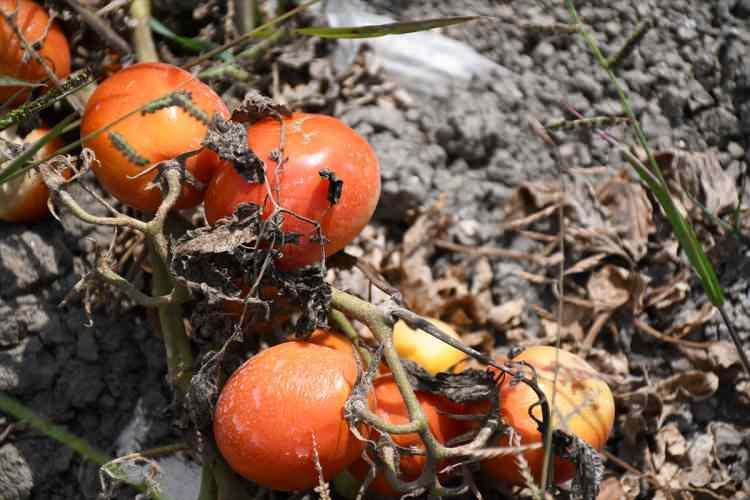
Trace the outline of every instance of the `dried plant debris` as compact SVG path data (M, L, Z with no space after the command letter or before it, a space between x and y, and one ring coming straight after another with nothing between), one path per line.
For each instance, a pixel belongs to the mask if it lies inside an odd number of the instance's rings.
M232 112L231 121L244 124L251 124L262 119L269 117L273 117L279 120L286 116L290 116L292 113L289 107L279 103L255 90L251 90L247 91L241 104Z
M264 222L258 206L253 204L240 204L232 217L218 221L213 227L205 227L190 231L172 243L173 258L170 264L173 274L187 286L208 295L209 299L227 299L236 298L240 292L240 282L254 282L266 262L276 256L272 243L285 241L283 232L273 224Z
M443 212L441 200L416 218L416 221L403 237L403 243L397 251L390 254L384 270L386 277L395 280L402 291L404 300L408 307L419 314L430 317L442 317L457 326L482 324L486 323L493 306L491 288L494 276L488 258L479 258L473 261L465 261L436 270L432 264L432 260L437 251L435 242L446 235L448 230L453 223L453 218Z
M220 158L231 162L237 172L249 183L262 183L265 179L264 162L248 146L246 126L238 122L224 120L219 114L215 114L209 127L207 134L202 143L206 147L217 154Z
M296 241L295 236L283 232L276 221L262 219L259 206L247 203L238 205L232 217L218 221L214 226L189 231L182 237L172 243L172 260L170 264L173 273L185 286L205 294L211 302L232 301L265 308L269 299L260 296L264 286L279 289L277 296L282 296L299 307L295 330L301 333L308 333L317 327L327 327L327 313L331 295L330 286L325 282L322 269L315 267L310 267L291 273L285 273L275 269L273 261L279 254L276 248L283 244Z
M702 223L710 227L715 225L715 219L720 217L736 207L738 196L735 179L722 168L717 151L711 150L704 152L691 152L675 150L655 152L654 156L669 185L670 191L682 213L695 223Z
M463 403L473 401L488 401L497 396L498 392L495 377L492 372L485 370L468 369L459 373L441 372L433 376L414 362L407 360L401 360L407 371L410 382L415 389L425 392L442 395L457 403Z
M628 262L638 262L645 256L649 237L655 230L651 204L643 187L637 180L632 178L627 168L622 168L611 174L609 170L581 169L566 177L564 200L567 243L580 254L601 254L621 257ZM513 221L528 221L528 226L540 220L546 220L554 214L550 207L555 208L563 196L560 182L557 178L524 183L518 188L505 207L505 226L520 229Z

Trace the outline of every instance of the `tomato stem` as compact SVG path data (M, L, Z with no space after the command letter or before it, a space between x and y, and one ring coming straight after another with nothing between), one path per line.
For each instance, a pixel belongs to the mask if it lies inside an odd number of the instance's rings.
M139 62L158 62L159 60L151 30L150 24L151 12L151 5L150 0L134 0L131 5L130 13L135 22L132 37L137 58Z

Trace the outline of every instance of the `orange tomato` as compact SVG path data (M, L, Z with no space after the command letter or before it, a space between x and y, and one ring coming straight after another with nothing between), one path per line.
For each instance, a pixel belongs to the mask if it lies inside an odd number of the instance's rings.
M214 413L214 434L218 447L230 466L242 476L268 488L287 491L308 489L318 484L318 474L315 467L313 445L317 452L325 480L329 480L359 457L364 445L351 433L343 413L343 407L358 374L353 357L331 348L302 341L289 341L266 349L247 361L231 376L222 390Z
M308 342L318 345L328 347L348 355L353 355L353 346L350 340L341 333L331 330L317 329L308 337Z
M464 433L465 425L461 422L451 418L443 413L456 413L460 406L441 396L417 391L416 396L427 419L430 430L442 444ZM380 377L374 383L375 413L388 422L395 424L403 424L409 421L408 411L391 373ZM401 454L399 464L402 480L415 480L421 473L426 461L426 455L413 455ZM381 470L370 486L370 490L387 497L400 496L387 481L385 475ZM419 450L424 450L424 446L418 433L396 434L390 435L396 444L403 447L413 447ZM370 467L363 459L358 459L349 470L361 482L366 476Z
M325 115L297 113L284 119L285 131L284 153L285 160L281 169L272 158L272 152L280 148L280 122L272 117L250 125L248 132L248 145L265 164L266 183L249 183L226 161L212 180L205 197L206 216L210 223L231 215L238 204L250 202L263 207L265 218L273 212L273 205L266 195L272 191L279 205L297 214L318 222L326 239L325 254L330 255L342 249L359 234L372 217L380 195L380 171L378 161L373 150L366 140L338 119ZM320 243L314 239L315 233L311 224L287 214L282 225L284 231L301 235L299 244L286 244L281 249L284 255L276 262L280 269L288 270L315 263L321 259ZM332 205L329 199L329 180L319 174L325 170L332 172L344 183L340 199Z
M129 179L155 163L174 158L180 154L199 149L207 131L207 124L178 106L171 106L152 113L136 113L114 125L108 130L86 140L84 145L94 151L98 160L92 168L99 181L108 192L130 207L146 212L155 212L162 200L162 194L158 188L146 189L156 175L155 171L136 179ZM164 63L141 63L123 69L105 80L99 85L87 103L80 129L82 138L151 101L178 90L189 92L194 106L210 119L215 112L227 117L229 113L221 98L209 87L184 70ZM187 168L198 181L207 184L217 166L217 157L197 154L186 161ZM191 186L185 185L175 208L189 208L201 202L203 193ZM116 144L118 137L125 142L130 151Z
M552 414L552 426L577 436L597 450L602 449L608 438L614 422L614 398L607 384L587 362L575 354L547 346L535 346L527 349L515 357L513 361L525 361L535 368L539 385L548 400ZM535 393L524 383L512 384L507 376L500 387L501 416L520 436L522 444L540 443L543 438L537 429L536 422L528 415L528 410L538 399ZM482 469L493 478L517 485L525 484L517 465L515 455L503 455L482 462ZM536 481L541 479L544 455L543 447L524 452L524 456ZM574 466L569 460L554 458L554 477L557 484L572 478L575 472ZM508 439L503 435L495 445L508 447ZM554 408L552 404L555 368L559 366L555 387ZM532 412L541 420L541 410L537 405ZM525 375L530 376L532 371L523 367ZM559 355L559 362L554 361Z
M18 223L29 223L39 221L49 214L48 206L49 192L40 175L36 170L30 169L23 174L0 185L0 220ZM56 138L41 148L34 158L38 160L48 157L64 145L60 139ZM40 139L50 131L47 129L39 128L32 131L23 140L25 144L30 144Z
M55 75L62 80L70 74L70 52L67 39L58 24L54 22L50 25L50 17L44 8L30 0L0 0L0 10L7 15L14 13L18 7L16 24L26 41L32 44L40 41L41 45L38 53ZM43 66L25 51L20 39L4 18L0 18L0 74L29 82L40 82L48 79L48 74ZM11 99L13 104L18 105L28 97L29 91L19 86L0 86L0 104Z
M247 316L242 330L247 334L262 334L271 332L281 327L288 321L291 316L292 305L286 297L279 294L279 290L275 287L269 286L265 286L260 288L260 297L261 299L270 301L270 313L268 321L264 318L263 312L259 312L253 317L251 322ZM237 320L241 318L245 304L235 301L222 301L222 307L225 312ZM250 286L242 286L243 296L246 296L250 289Z

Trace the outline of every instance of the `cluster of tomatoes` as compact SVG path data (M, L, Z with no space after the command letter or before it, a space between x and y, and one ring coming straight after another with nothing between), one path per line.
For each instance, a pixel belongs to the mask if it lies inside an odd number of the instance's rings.
M345 471L362 482L372 467L361 455L366 445L350 431L344 413L344 405L356 380L357 370L352 344L339 332L317 330L308 341L293 340L268 348L246 361L227 381L215 406L214 435L221 452L232 467L245 477L269 488L292 491L308 489ZM566 351L542 346L527 349L512 360L528 377L536 376L539 387L553 405L552 425L577 436L596 449L604 447L614 422L614 401L608 386L583 359ZM479 428L478 420L461 416L477 417L490 409L484 402L458 404L440 395L415 391L432 435L444 445ZM402 359L409 359L432 373L459 371L463 369L464 354L399 321L394 327L394 343ZM541 415L538 406L530 416L529 411L539 399L537 393L524 383L515 383L508 377L498 387L503 422L511 427L522 445L539 444L543 440L537 425ZM371 411L390 424L403 424L409 422L409 413L393 376L385 364L381 366L368 400ZM418 433L390 435L395 445L413 452L400 454L398 465L400 479L411 482L419 477L426 463L425 448ZM526 480L514 454L503 454L481 462L481 469L488 477L513 485L524 485ZM541 447L522 452L529 471L537 482L542 476L544 451ZM387 480L383 471L379 471L368 489L383 497L396 497L400 495ZM576 471L573 462L557 457L553 463L555 480L559 483L571 479ZM362 424L356 433L370 440L377 440L379 431ZM501 434L491 445L497 447L510 446L508 434ZM432 320L452 336L458 336L449 326ZM449 463L437 464L437 471Z
M378 160L368 142L341 121L328 116L301 113L263 119L247 126L247 145L264 164L263 182L249 182L230 163L202 146L212 116L230 117L227 107L213 90L179 67L158 63L141 63L124 68L100 83L87 102L80 128L82 141L97 157L91 168L105 190L124 204L146 213L156 212L164 196L153 184L157 172L149 167L191 152L183 166L193 181L185 183L175 207L182 210L203 203L209 225L231 215L239 203L256 203L266 218L282 206L291 215L284 218L281 230L299 235L298 241L281 246L276 265L288 271L309 265L342 249L358 235L373 215L381 191ZM365 445L348 426L343 407L359 374L351 342L336 332L318 331L308 341L294 340L275 345L253 356L227 380L215 408L214 432L217 445L232 468L245 477L272 489L305 490L346 470L363 480L370 466L361 456ZM569 431L598 449L604 445L613 424L614 404L610 390L592 368L576 355L540 346L526 350L515 359L535 368L540 388L552 401L554 385L553 425ZM18 7L18 21L29 41L47 36L38 53L59 78L68 75L71 58L62 32L40 7L29 0L0 0L0 9L8 13ZM394 326L394 344L400 356L413 361L432 374L463 369L464 354L427 334L399 322ZM505 380L498 388L502 420L515 430L524 445L541 441L536 421L528 412L539 397L528 386ZM18 183L0 192L0 218L12 221L30 221L45 213L48 193L33 170ZM480 408L456 404L442 396L416 392L432 434L444 444L472 430L478 424L452 418L451 414L478 414ZM408 422L409 414L392 375L384 364L367 402L374 413L393 424ZM427 460L418 434L391 435L394 444L418 453L400 455L399 470L403 480L417 479ZM12 70L11 58L23 59L23 46L9 44L0 51L0 73L32 82L48 79L48 71L34 61ZM502 455L482 462L482 469L491 476L515 485L525 482L513 455ZM543 450L534 448L522 454L537 481L541 475ZM0 100L12 105L27 97L24 87L0 87ZM573 465L557 458L554 477L561 482L573 476ZM396 494L381 473L370 488L386 497ZM147 106L178 91L188 100L181 105ZM378 431L363 424L357 434L376 440ZM8 25L0 21L0 39L14 40ZM344 187L332 200L330 182L341 181ZM61 144L52 142L40 155L49 157ZM449 326L434 320L437 327L457 338ZM495 439L494 446L508 445L506 434ZM25 139L32 142L43 133L41 129Z

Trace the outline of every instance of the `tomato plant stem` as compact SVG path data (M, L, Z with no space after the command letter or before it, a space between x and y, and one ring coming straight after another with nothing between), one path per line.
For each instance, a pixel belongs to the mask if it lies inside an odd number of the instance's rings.
M173 385L180 401L189 388L193 358L188 338L186 334L183 321L182 308L181 304L162 304L158 306L159 320L165 345L169 377L170 381ZM164 262L154 250L153 245L149 245L152 268L152 289L153 295L158 296L170 293L174 285Z
M155 62L159 61L149 22L151 15L151 5L150 0L134 0L131 4L130 13L135 22L132 38L137 58L139 62Z

